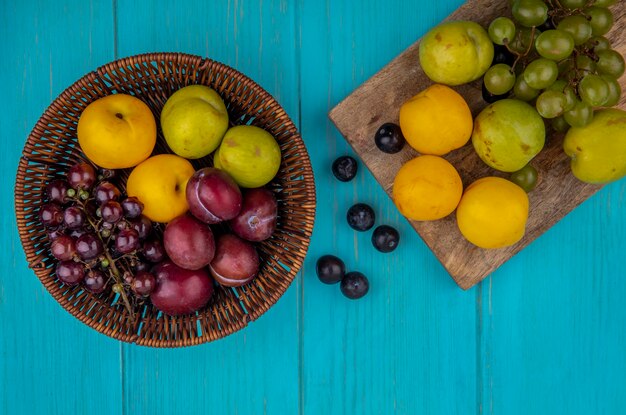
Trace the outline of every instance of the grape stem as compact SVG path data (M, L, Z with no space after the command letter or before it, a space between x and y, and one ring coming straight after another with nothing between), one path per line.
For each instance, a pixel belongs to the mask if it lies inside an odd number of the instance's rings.
M522 53L518 53L514 51L511 50L508 45L508 42L505 43L505 45L509 51L513 53L517 56L511 67L511 71L514 73L516 66L520 60L522 58L528 56L532 49L534 42L536 27L533 26L531 29L531 34L529 43L527 49ZM520 35L520 42L521 40L521 33Z
M111 276L112 274L114 281L122 287L124 286L122 281L121 274L119 270L116 265L116 261L112 258L106 247L107 246L98 231L98 227L87 214L86 216L88 221L97 236L100 240L103 245L104 249L104 254L109 263L108 269ZM132 308L126 294L126 290L122 289L120 292L120 295L127 310L128 311L132 321L136 319ZM87 200L84 201L79 198L75 199L80 202L84 211L86 211L85 207Z

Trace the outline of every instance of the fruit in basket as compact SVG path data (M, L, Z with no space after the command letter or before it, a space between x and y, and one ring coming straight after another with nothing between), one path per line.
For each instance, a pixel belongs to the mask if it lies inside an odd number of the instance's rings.
M212 224L231 219L238 215L241 209L242 203L242 195L240 189L232 178L225 172L216 168L207 167L196 171L189 180L186 187L185 192L187 202L190 212L198 219L206 223Z
M403 215L410 219L419 221L440 219L452 213L459 203L463 190L462 182L458 172L449 162L439 156L425 155L416 157L403 165L395 177L393 185L393 200L396 206Z
M217 238L215 256L209 267L211 273L217 282L226 287L237 287L248 283L257 275L260 265L260 260L257 252L255 248L251 243L244 240L233 234L224 234Z
M210 299L214 290L211 278L204 268L197 270L188 270L181 268L169 261L165 261L154 268L153 272L156 279L156 287L150 295L150 300L155 307L164 313L173 316L177 316L187 314L194 313L206 305Z
M168 154L161 154L149 158L134 168L128 178L127 183L127 196L136 197L144 204L143 214L153 221L166 223L186 212L188 208L186 197L186 184L195 171L193 167L189 161L179 156Z
M543 148L545 141L545 127L543 121L535 109L526 103L518 100L510 99L504 99L490 105L483 110L476 118L472 135L472 143L478 155L486 164L495 169L506 172L513 172L522 168Z
M230 226L234 233L244 239L254 242L259 242L267 239L271 237L276 228L277 224L278 204L273 192L265 188L248 189L244 192L242 208L238 215L229 222Z
M156 142L156 121L150 109L144 102L137 98L129 95L118 93L101 98L88 105L83 111L79 119L77 129L78 142L83 152L95 164L106 169L119 169L132 167L137 165L149 157L152 152Z
M453 21L440 24L432 29L422 38L419 48L419 59L422 67L427 76L435 82L453 86L471 82L481 77L491 65L494 54L493 44L484 28L475 22L467 21Z
M584 127L572 127L567 133L563 143L564 151L571 159L571 165L572 173L581 181L597 184L612 182L626 176L626 111L612 108L597 111L592 121Z
M213 152L220 144L222 139L228 128L229 118L227 110L223 100L215 90L203 85L192 85L181 88L168 98L161 112L160 121L165 140L173 152L182 157L189 159L196 159L201 158Z
M218 150L214 156L215 167L219 168L227 172L240 187L251 188L262 187L271 181L277 174L281 163L281 153L279 145L271 134L261 128L250 125L241 125L230 128L226 133Z
M524 235L529 209L529 202L527 194L522 188L508 180L497 177L485 177L478 180L469 185L465 191L457 208L456 216L459 229L463 236L471 243L481 248L490 249L501 248L516 244Z
M205 267L212 261L215 254L215 243L212 231L207 224L201 222L187 213L176 218L168 223L163 234L163 245L171 261L180 267L191 270L196 270Z
M460 94L445 85L435 84L419 93L404 103L400 108L399 121L402 132L409 145L422 154L444 155L453 150L461 147L467 143L472 133L472 115L467 103Z

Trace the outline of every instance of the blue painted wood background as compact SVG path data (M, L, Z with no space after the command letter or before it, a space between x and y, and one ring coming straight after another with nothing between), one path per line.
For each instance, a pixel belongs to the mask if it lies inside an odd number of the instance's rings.
M0 103L1 232L0 246L0 413L9 414L454 414L626 414L626 181L609 185L479 285L464 293L457 287L365 169L349 184L333 180L329 167L335 157L352 152L326 117L331 108L401 51L461 4L461 0L422 1L344 0L212 0L132 0L88 1L4 0L0 2ZM309 149L316 177L319 201L317 219L309 255L302 272L278 304L247 329L215 343L185 349L157 350L118 343L83 325L58 306L29 269L17 235L13 204L13 184L19 156L28 133L47 106L60 92L85 73L116 58L151 51L180 51L211 57L243 71L274 95L297 124ZM370 277L371 293L356 303L342 297L337 287L320 284L313 271L316 259L327 252L343 257L349 269L362 271ZM380 254L371 246L369 233L353 233L344 221L347 208L356 201L370 203L377 211L377 221L398 227L402 236L401 248L391 254Z

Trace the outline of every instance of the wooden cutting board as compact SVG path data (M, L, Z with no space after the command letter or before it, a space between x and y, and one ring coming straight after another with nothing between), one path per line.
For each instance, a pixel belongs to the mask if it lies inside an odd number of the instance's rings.
M465 240L458 230L454 213L441 220L424 222L409 221L460 287L466 290L479 282L548 229L585 200L599 190L601 186L585 184L579 181L570 173L569 160L561 148L563 135L551 134L547 139L545 148L531 163L538 170L540 178L536 188L530 193L530 213L524 238L516 244L507 248L487 250L476 247ZM404 163L418 154L407 145L399 154L387 155L376 148L373 137L379 126L386 122L398 122L398 114L401 104L420 91L433 84L420 68L418 56L419 41L417 41L335 107L330 113L330 117L345 138L386 191L391 197L393 180L397 172ZM505 176L484 164L475 153L471 143L445 156L458 170L466 186L478 178L491 175ZM508 13L509 1L470 0L449 16L446 20L473 20L487 27L492 18ZM615 16L615 24L608 36L611 40L614 48L625 56L626 52L626 0L621 0L611 8ZM482 100L480 81L455 88L467 101L475 117L487 104ZM620 101L619 107L626 110L626 93ZM626 81L622 76L620 83L626 92Z

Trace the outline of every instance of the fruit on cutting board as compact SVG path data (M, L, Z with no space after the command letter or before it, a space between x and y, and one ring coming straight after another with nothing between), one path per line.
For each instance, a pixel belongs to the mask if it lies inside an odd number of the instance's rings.
M230 128L226 133L218 150L214 155L214 166L227 172L239 186L246 188L255 188L264 186L272 180L278 172L281 161L281 153L279 145L271 134L261 128L250 125L241 125Z
M213 224L234 218L239 214L242 206L242 195L240 189L231 177L225 172L216 168L207 167L196 171L188 181L185 191L187 203L190 211L197 219L209 224Z
M132 167L137 165L149 157L152 152L156 142L156 121L150 109L144 102L137 98L126 94L113 94L94 101L85 108L79 118L77 129L78 142L83 152L95 164L106 169L119 169Z
M258 188L254 189L248 189L244 192L242 208L238 215L229 222L230 226L233 232L242 238L254 242L260 242L271 237L275 230L277 225L278 206L276 198L271 190L264 188Z
M215 90L203 85L190 85L180 89L170 96L162 109L160 121L165 140L174 153L188 159L197 159L212 153L220 144L229 126L229 116L223 100Z
M190 162L182 157L170 154L161 154L149 158L134 168L127 180L127 194L136 197L144 204L143 214L153 221L166 223L186 212L188 208L186 196L186 184L195 171Z
M419 221L440 219L452 213L457 206L462 195L463 189L462 181L456 169L447 161L439 156L423 155L415 158L404 164L398 172L393 182L393 200L396 206L403 215L410 219Z
M205 268L197 270L188 270L181 268L169 261L165 261L155 267L154 272L156 279L156 287L150 295L151 302L158 309L168 315L175 316L193 313L205 306L210 299L213 293L213 283Z
M468 105L461 95L446 85L436 84L429 87L408 100L401 106L399 114L399 121L402 133L409 145L421 154L444 155L463 146L469 141L472 131L473 121L471 112Z
M571 166L572 172L579 180L589 183L600 184L614 181L626 176L626 111L612 108L597 111L591 123L583 127L573 127L569 129L564 140L563 147L565 152L571 159Z
M491 65L494 54L494 48L489 36L483 27L473 21L451 21L439 25L432 29L422 38L419 48L419 59L422 67L427 76L435 82L453 86L471 82L481 77Z
M249 282L257 275L260 265L260 260L254 245L232 234L224 234L217 238L215 257L208 267L211 273L217 282L224 286L231 287L237 287L245 284Z
M165 250L171 261L182 268L190 270L196 270L205 267L213 260L215 252L215 243L212 231L208 225L200 221L188 214L183 214L168 223L163 234L163 243Z
M472 142L477 154L486 164L495 169L506 172L514 172L525 166L530 160L536 156L543 147L545 142L545 127L543 121L535 109L525 102L511 99L505 99L496 102L485 108L476 118L472 135Z
M456 211L456 217L459 230L468 241L481 248L490 249L507 247L516 243L524 236L529 209L529 200L527 194L522 188L508 180L497 177L484 177L470 184L464 192Z

